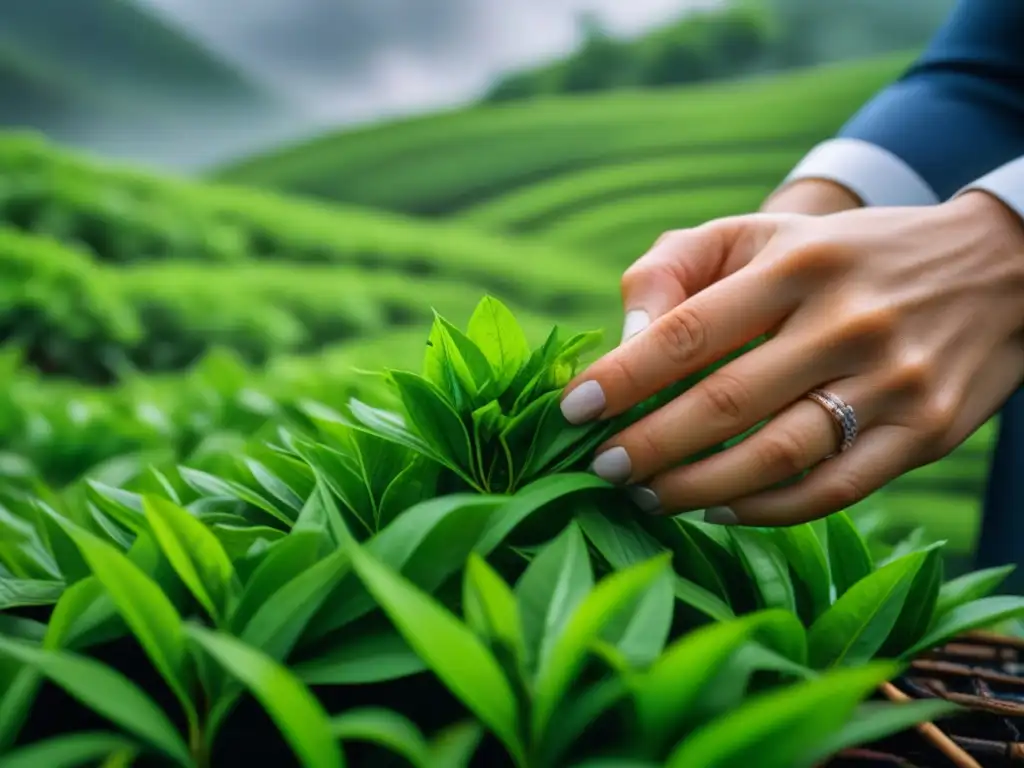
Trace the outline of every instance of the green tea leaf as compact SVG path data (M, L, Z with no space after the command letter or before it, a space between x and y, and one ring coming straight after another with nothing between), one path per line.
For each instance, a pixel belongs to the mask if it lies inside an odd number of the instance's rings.
M613 573L602 580L578 606L566 622L547 655L542 655L536 676L534 702L531 729L535 739L540 739L549 726L551 717L582 665L591 644L618 612L627 608L631 602L640 596L669 565L670 556L666 553L650 560Z
M906 554L926 546L926 532L924 526L919 526L913 530L893 547L888 556L878 562L877 565L883 565ZM857 524L862 536L866 541L870 540L867 534L864 533L861 525L863 521L858 519Z
M659 753L678 732L695 716L695 703L713 679L724 685L719 675L728 672L727 663L753 636L756 629L775 622L782 631L803 631L795 617L783 611L774 610L752 614L746 617L700 627L674 641L649 669L634 678L631 684L641 734L640 742L649 745L652 753ZM748 676L747 671L738 669L734 672L745 682Z
M621 569L658 555L665 551L665 547L644 530L635 520L612 510L585 508L577 515L577 519L588 539L613 568ZM675 596L681 601L713 619L724 620L734 615L725 602L696 584L674 575L671 585Z
M320 545L320 537L308 529L300 531L294 531L285 538L271 546L248 578L241 596L230 617L230 626L233 633L238 634L259 608L263 605L285 584L317 562Z
M70 586L61 596L51 614L44 640L45 648L54 649L72 646L77 636L84 633L89 625L94 626L107 619L118 615L113 602L105 591L100 581L93 575Z
M775 547L769 534L758 530L733 527L730 531L736 551L745 569L758 588L760 607L768 609L781 608L796 614L796 600L787 563L780 551Z
M532 352L525 365L521 367L502 399L507 411L511 414L519 414L533 398L543 376L545 367L552 363L557 355L560 344L559 339L559 330L556 325L550 332L544 343Z
M146 529L146 522L143 510L141 495L109 486L92 479L86 478L84 485L86 498L121 525L136 534Z
M814 768L843 750L867 744L899 733L921 723L931 721L954 713L960 709L957 705L940 699L933 699L894 704L875 702L867 702L860 705L844 725L802 756L793 768Z
M286 483L279 477L272 472L262 463L249 457L244 457L243 462L257 483L268 493L285 507L290 509L297 514L301 511L303 504L302 498Z
M499 737L519 764L524 764L524 752L518 736L516 700L511 685L492 655L475 635L431 597L394 573L353 543L349 545L352 564L362 581L408 643L425 661L454 695Z
M181 765L191 767L192 761L188 749L168 719L155 703L132 682L118 672L95 660L63 652L42 650L0 637L0 654L8 655L34 667L78 701L152 745Z
M463 608L468 626L482 639L498 643L509 651L517 664L522 665L525 661L525 645L523 629L516 597L505 581L477 553L471 553L466 565L463 587Z
M219 541L203 523L169 500L149 495L143 501L146 518L159 546L183 582L218 625L230 614L241 592L241 587L229 557Z
M0 754L14 743L28 716L42 681L40 673L33 666L21 665L16 661L8 660L7 670L0 652L0 688L3 692L0 696Z
M673 584L677 577L667 568L632 605L628 611L619 615L622 620L614 620L607 628L604 636L622 655L631 666L644 669L660 656L669 637L674 613L674 596Z
M680 519L661 516L642 515L637 517L637 523L662 545L668 548L673 554L673 567L676 573L708 591L724 602L728 602L728 594L722 577L710 558L710 553L706 548L701 546L694 536L699 534L683 524Z
M445 340L448 348L449 360L457 361L456 370L460 372L460 376L468 376L469 391L475 396L471 401L471 408L486 400L489 400L496 395L496 375L488 358L475 341L442 317L437 317L447 333Z
M538 761L541 765L554 766L565 764L564 756L573 746L577 739L604 713L624 700L630 692L620 676L604 679L584 689L577 695L566 701L559 709L557 714L558 728L548 729L539 752L542 756Z
M274 721L305 768L341 768L344 764L342 753L333 736L328 716L312 693L286 668L245 643L228 635L211 631L195 625L189 625L186 630L190 638L221 666L248 688Z
M986 627L1008 619L1024 615L1024 597L1012 596L991 596L958 606L939 616L929 628L925 636L904 652L903 657L909 658L919 653L936 647L967 631Z
M499 435L501 444L511 457L512 473L515 484L529 476L531 463L539 445L547 446L551 438L542 434L541 425L545 415L551 407L557 407L559 393L551 392L540 397L528 405L512 418L505 418L502 429ZM566 423L563 416L562 423Z
M188 692L186 668L187 657L181 619L175 608L159 585L131 560L115 548L85 530L75 527L68 521L59 521L78 546L97 579L108 593L117 609L157 669L177 696L192 722L198 717Z
M276 661L284 661L308 623L348 567L348 560L343 550L338 550L286 582L257 609L240 634L240 639L257 648Z
M989 596L1017 566L1009 565L970 572L946 582L941 586L935 609L935 615L940 616L959 606Z
M382 530L392 523L402 512L432 497L436 486L439 466L418 457L412 460L387 486L380 500L378 507L377 530Z
M338 540L337 527L346 523L353 530L363 530L371 534L375 529L375 506L356 462L350 457L325 445L295 440L296 450L313 469L317 478L316 484L296 522L300 530L312 529ZM331 492L343 501L345 515L335 507Z
M463 422L441 391L437 387L421 377L403 371L392 371L391 376L397 387L403 404L416 431L452 469L464 474L472 467L470 439Z
M0 613L0 636L30 641L35 644L41 643L47 631L47 625L30 618Z
M880 650L881 655L891 658L898 658L901 652L912 645L922 637L932 622L943 574L943 563L940 543L936 543L924 550L927 554L923 563L915 576L896 623Z
M32 606L51 605L57 602L65 588L64 582L58 581L12 578L0 576L0 611L18 607Z
M405 511L390 525L365 543L368 553L428 591L435 589L460 568L471 550L479 551L478 543L500 507L507 501L505 497L479 495L466 493L438 497L423 502ZM314 640L372 611L377 606L367 591L355 577L343 580L310 625L309 638Z
M277 520L290 526L293 521L293 516L287 514L274 504L259 493L237 482L225 480L205 472L182 466L178 466L178 473L187 484L195 491L206 496L223 497L240 500L266 513Z
M833 584L836 590L836 598L840 597L856 583L873 572L873 562L866 543L849 517L845 512L836 512L826 518L829 558Z
M805 524L771 529L774 542L780 549L810 598L811 606L811 622L827 610L831 604L830 586L831 580L827 557L819 539L811 525Z
M917 552L895 560L853 584L810 628L808 637L811 667L820 669L831 666L860 664L870 660L880 648L896 623L914 579L928 553Z
M448 400L457 412L461 413L470 408L474 398L474 387L472 376L447 333L440 322L435 322L428 344L428 349L424 367L424 378L444 392Z
M211 532L215 535L232 561L236 562L244 558L256 549L266 546L285 537L285 532L278 529L260 525L232 525L215 523L210 526Z
M492 296L485 296L477 306L469 321L467 335L479 348L489 361L496 383L497 393L501 394L510 386L516 375L529 358L530 350L526 337L516 319L506 306Z
M577 524L572 523L536 555L518 581L515 592L525 645L526 669L533 670L548 656L569 617L593 587L593 576L584 539Z
M124 738L113 734L84 732L62 735L25 746L3 756L3 768L75 768L82 765L94 763L121 749L130 748L133 744Z
M312 685L350 685L381 682L398 679L422 672L428 668L421 658L411 649L405 639L392 628L388 628L364 634L335 643L330 649L310 659L295 664L293 670L305 682Z
M430 744L432 764L438 768L469 768L473 756L479 746L484 734L483 729L476 721L464 721L448 727L435 735Z
M742 706L694 731L673 751L666 762L666 768L720 768L748 765L764 768L793 768L795 762L844 724L859 703L877 686L894 675L899 667L886 664L870 664L859 668L835 670L817 679L789 686L750 698Z
M546 477L538 480L519 490L511 498L506 500L502 508L493 515L487 528L481 536L474 550L484 557L491 552L509 536L517 526L536 511L557 500L565 499L579 492L601 488L606 489L613 487L605 481L590 473L574 473Z
M378 744L403 757L415 768L429 768L431 764L430 748L417 726L407 718L392 710L373 707L366 707L347 711L332 718L331 725L334 737L343 741L364 741Z
M492 478L495 469L499 470L506 476L503 488L511 487L515 470L511 453L504 442L499 440L498 436L507 420L502 413L500 405L497 401L492 401L472 412L475 473L480 484L485 488L492 488L496 478Z
M410 431L400 415L383 409L375 408L354 398L349 401L349 410L354 418L366 429L370 430L373 434L432 458L438 461L442 461L442 457L434 447L418 435Z

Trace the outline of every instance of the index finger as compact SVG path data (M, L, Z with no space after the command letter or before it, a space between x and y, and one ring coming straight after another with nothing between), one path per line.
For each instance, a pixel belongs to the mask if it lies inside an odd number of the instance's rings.
M754 226L760 221L749 215L719 218L693 228L669 231L663 234L650 249L627 269L622 278L621 289L625 317L622 339L624 343L659 318L724 275L731 274L760 247L759 237L763 240L772 233L770 227ZM736 249L736 240L744 231L748 237L747 247Z
M781 324L792 307L792 299L775 285L776 281L762 268L750 265L713 284L660 317L646 330L598 360L569 384L561 404L563 416L573 424L614 417L688 376L699 371Z

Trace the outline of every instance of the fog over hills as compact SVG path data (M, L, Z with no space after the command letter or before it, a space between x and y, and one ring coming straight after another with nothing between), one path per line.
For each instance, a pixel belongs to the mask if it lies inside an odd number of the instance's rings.
M571 51L577 40L577 14L596 10L611 30L623 34L639 33L692 9L721 5L721 0L378 0L224 0L138 0L155 7L176 20L246 72L299 102L303 119L319 122L355 122L454 104L479 94L500 72Z
M190 172L339 127L459 104L480 95L501 73L565 54L577 45L581 12L597 12L614 34L642 33L692 9L720 5L723 0L333 0L5 0L0 9L0 123L6 127L33 127L66 144L105 156Z

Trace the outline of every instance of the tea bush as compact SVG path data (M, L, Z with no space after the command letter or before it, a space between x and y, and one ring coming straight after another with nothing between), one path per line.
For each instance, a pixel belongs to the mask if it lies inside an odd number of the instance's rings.
M125 264L158 261L235 264L253 261L344 266L414 279L429 278L472 285L474 296L483 291L497 292L535 311L565 312L579 305L597 307L619 276L611 269L578 270L585 257L536 242L517 242L453 224L424 222L385 212L285 198L268 192L186 181L91 162L28 136L0 137L0 221L20 231L47 236L90 252L97 261Z
M458 216L461 221L491 229L513 232L540 232L562 218L601 203L626 199L637 194L666 191L709 190L723 186L755 182L772 188L800 158L802 150L759 151L722 153L713 152L697 156L682 154L649 160L603 165L559 175L468 208Z
M691 519L644 517L619 490L583 470L595 442L617 425L574 428L556 419L558 394L597 335L552 333L533 349L506 307L489 297L479 304L464 332L437 316L427 340L421 374L385 369L359 397L337 407L310 400L281 404L273 418L243 441L197 453L187 465L159 458L114 483L90 478L55 491L26 473L0 483L0 755L5 766L76 765L109 757L112 764L218 766L258 759L265 764L318 766L409 764L416 766L578 765L812 768L839 750L954 711L945 701L890 705L868 701L879 684L896 676L908 658L967 629L1024 613L1022 598L988 596L1007 572L1005 568L943 581L938 545L911 538L877 563L847 517L778 530L716 528ZM652 400L623 417L628 422L658 404Z

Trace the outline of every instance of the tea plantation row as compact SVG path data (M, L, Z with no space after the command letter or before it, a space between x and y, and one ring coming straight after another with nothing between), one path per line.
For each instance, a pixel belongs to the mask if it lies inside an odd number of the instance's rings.
M858 105L906 66L907 56L894 56L861 63L837 65L729 83L579 97L539 99L526 104L476 107L348 131L244 161L216 173L219 179L394 210L448 216L551 179L598 166L690 157L698 164L704 155L748 154L753 151L802 152L818 140L832 134ZM643 184L643 171L637 171L637 184Z

